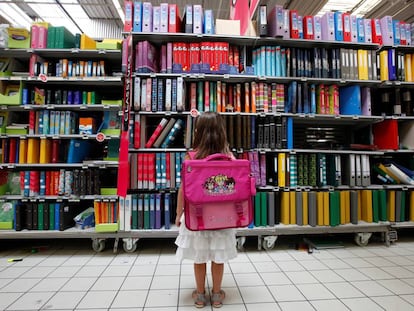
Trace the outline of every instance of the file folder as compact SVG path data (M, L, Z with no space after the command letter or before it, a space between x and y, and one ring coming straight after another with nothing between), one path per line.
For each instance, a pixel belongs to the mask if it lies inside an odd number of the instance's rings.
M335 36L335 40L338 41L343 41L344 39L343 18L342 20L342 17L343 13L338 11L334 12L334 18Z
M303 19L303 38L313 40L314 38L314 23L313 16L304 16Z
M315 16L313 17L313 21L314 39L317 40L321 40L322 38L321 17L319 16Z
M181 31L181 23L179 9L177 4L169 4L169 21L168 32L172 33L176 33Z
M351 42L358 42L358 30L357 17L354 15L350 15L351 25Z
M145 32L152 32L153 26L153 8L151 3L149 2L145 2L143 3L142 20L142 31Z
M133 25L132 27L133 21L133 10L134 10L132 1L126 0L125 2L124 0L125 17L124 28L124 32L128 32L132 31Z
M393 25L393 36L394 40L393 45L400 45L400 21L396 20L394 20L392 21Z
M203 28L203 9L201 5L199 5L195 4L194 6L193 4L193 33L196 34L202 34Z
M268 36L267 16L267 6L265 5L260 5L258 15L258 19L257 23L258 29L258 34L260 37L264 37Z
M365 32L364 19L362 18L357 18L357 41L361 43L364 43L365 41Z
M285 26L285 15L284 11L283 6L279 5L275 5L271 11L270 12L267 18L268 32L269 36L274 37L278 37L289 38L289 35L290 36L288 32L289 28L289 23Z
M351 30L351 15L348 13L344 13L342 14L343 24L343 41L347 42L351 42L352 41Z
M289 18L290 24L289 22L290 28L290 37L294 39L299 39L298 19L298 14L297 10L290 10L289 13Z
M372 43L372 24L371 19L363 19L364 30L365 42L366 43Z
M327 12L321 17L321 21L322 39L325 40L334 41L335 39L335 26L334 13L332 12Z
M372 22L372 42L381 45L383 44L383 40L382 37L380 20L375 18L371 20Z
M169 25L169 4L167 3L160 3L160 22L159 31L163 33L168 33Z
M281 194L281 217L280 222L284 224L290 224L290 193L287 191L282 191Z
M394 34L392 17L390 16L385 16L380 19L380 26L383 44L386 45L393 46L394 44Z
M133 32L142 32L142 2L140 1L135 1L134 4L133 24Z

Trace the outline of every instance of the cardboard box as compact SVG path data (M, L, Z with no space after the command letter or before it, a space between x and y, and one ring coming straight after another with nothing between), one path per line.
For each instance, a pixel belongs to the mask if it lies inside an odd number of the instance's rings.
M28 30L27 29L19 28L10 28L12 27L8 28L8 48L12 49L13 48L26 49L30 48L30 34Z
M238 20L232 20L216 19L216 34L219 35L235 35L240 36L240 21Z

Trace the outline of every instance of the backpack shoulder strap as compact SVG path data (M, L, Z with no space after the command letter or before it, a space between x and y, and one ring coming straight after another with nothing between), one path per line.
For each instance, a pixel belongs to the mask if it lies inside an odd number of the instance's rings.
M188 151L188 155L191 161L192 160L195 158L196 152L197 151Z

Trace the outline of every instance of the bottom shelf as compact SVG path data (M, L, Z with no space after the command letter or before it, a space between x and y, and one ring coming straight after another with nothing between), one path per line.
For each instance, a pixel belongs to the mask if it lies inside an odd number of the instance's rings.
M82 229L73 227L63 231L47 230L24 230L20 231L8 230L0 230L0 239L32 239L65 238L172 238L178 236L178 228L172 225L171 229L152 229L109 232L97 232L94 228ZM320 234L333 233L352 233L375 232L387 232L393 224L392 225L388 222L372 223L368 223L360 221L357 225L351 224L340 225L335 227L325 226L318 226L314 227L307 225L304 226L279 224L271 227L270 226L249 228L236 229L236 235L239 236L288 235ZM414 221L409 224L414 227Z

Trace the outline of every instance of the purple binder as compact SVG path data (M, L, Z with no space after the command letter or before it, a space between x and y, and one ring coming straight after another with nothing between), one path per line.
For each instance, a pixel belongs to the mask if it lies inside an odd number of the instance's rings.
M335 41L335 32L334 13L332 12L326 12L321 18L322 40L326 40L331 41Z

